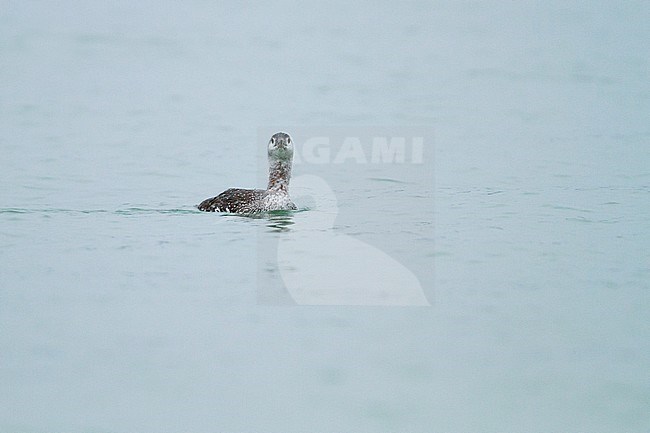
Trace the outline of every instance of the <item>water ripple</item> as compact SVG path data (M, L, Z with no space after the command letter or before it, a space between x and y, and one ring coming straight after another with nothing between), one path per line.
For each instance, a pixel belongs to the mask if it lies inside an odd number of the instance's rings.
M172 214L176 215L183 214L194 214L201 213L198 209L186 208L173 208L169 209L132 207L128 208L114 210L96 209L79 209L57 208L32 209L28 208L0 208L0 214L86 214L106 214L127 215L150 214Z

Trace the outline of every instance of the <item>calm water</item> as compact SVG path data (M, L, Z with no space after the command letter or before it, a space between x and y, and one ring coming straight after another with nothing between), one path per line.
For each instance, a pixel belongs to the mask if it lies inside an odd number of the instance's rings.
M68 1L51 4L0 0L0 433L136 432L650 432L650 139L649 8L646 2L535 3L473 2L340 2L314 6L285 1L259 7L196 1L183 3L118 1L107 3ZM367 137L380 127L402 131L431 130L423 164L296 164L295 176L317 174L327 181L337 203L325 203L320 195L298 195L301 212L257 219L196 212L194 204L231 186L262 186L264 177L264 143L277 129L292 132L299 147L308 129ZM367 251L381 251L416 276L431 307L297 306L283 285L275 252L284 242L326 238ZM335 266L361 258L334 254L320 242L307 242L301 258L330 271L332 287L380 273L372 265L341 275ZM320 226L335 210L333 225Z

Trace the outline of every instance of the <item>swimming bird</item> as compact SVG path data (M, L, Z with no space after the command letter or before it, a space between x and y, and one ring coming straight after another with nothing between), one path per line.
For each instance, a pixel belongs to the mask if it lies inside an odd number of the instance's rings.
M267 189L252 189L230 188L216 196L205 200L198 205L199 210L210 212L224 212L242 214L250 214L269 211L282 210L295 210L296 206L291 200L288 189L291 176L293 153L293 142L289 134L282 132L278 132L271 137L267 147L269 166L269 179Z

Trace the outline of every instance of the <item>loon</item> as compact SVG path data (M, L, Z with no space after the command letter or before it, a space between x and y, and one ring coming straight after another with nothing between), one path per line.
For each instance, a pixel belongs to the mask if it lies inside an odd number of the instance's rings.
M296 205L291 201L288 190L291 173L293 154L293 144L290 135L283 132L278 132L272 136L268 144L269 176L268 186L266 190L256 189L250 189L230 188L216 196L205 200L198 205L199 210L209 212L224 212L242 214L250 214L269 211L282 210L297 210Z

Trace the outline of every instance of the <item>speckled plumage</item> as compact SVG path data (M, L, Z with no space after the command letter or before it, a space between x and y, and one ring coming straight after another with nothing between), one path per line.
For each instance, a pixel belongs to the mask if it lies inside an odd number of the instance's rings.
M268 146L269 170L269 181L267 190L231 188L212 198L206 199L197 206L199 210L210 212L222 212L246 214L277 210L295 210L296 206L291 200L288 192L293 154L293 145L289 134L280 132L273 135Z

